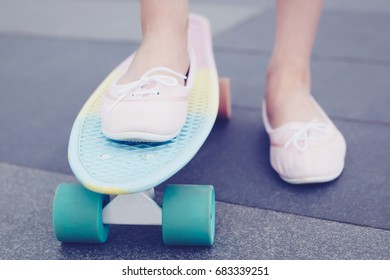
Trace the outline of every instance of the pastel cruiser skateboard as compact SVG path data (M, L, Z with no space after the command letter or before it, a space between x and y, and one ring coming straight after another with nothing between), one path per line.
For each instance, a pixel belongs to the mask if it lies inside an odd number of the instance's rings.
M114 69L90 97L76 118L71 132L68 150L69 164L80 184L61 183L57 188L53 204L53 225L56 238L62 242L103 243L107 240L110 224L151 225L161 225L164 244L171 245L209 246L214 243L215 216L215 199L213 185L168 185L165 190L161 207L154 200L154 188L175 174L193 158L207 138L217 117L224 119L230 118L229 79L218 80L218 76L213 55L210 30L208 21L200 15L190 15L189 26L189 43L196 57L195 68L195 79L190 96L188 116L180 134L172 140L164 143L143 143L112 141L102 134L99 113L100 104L104 93L111 81L116 78L122 67L127 67L130 59L127 59Z

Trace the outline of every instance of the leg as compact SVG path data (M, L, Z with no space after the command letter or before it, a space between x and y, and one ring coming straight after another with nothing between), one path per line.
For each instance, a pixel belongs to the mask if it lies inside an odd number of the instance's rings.
M154 67L161 66L167 67L184 75L188 71L189 63L187 41L188 13L188 0L141 0L141 19L143 38L132 64L129 68L125 76L121 79L120 83L128 83L138 79L148 70Z
M276 0L276 11L277 15L275 44L268 69L267 86L265 100L266 112L263 116L265 127L270 137L270 157L271 165L286 182L297 184L326 182L337 178L343 170L346 151L346 143L342 135L311 96L310 81L310 57L322 6L324 0Z
M318 23L323 3L323 0L291 0L287 1L283 0L276 0L276 32L274 48L268 69L266 96L267 112L271 126L275 128L292 121L305 122L311 121L315 118L321 121L321 117L315 109L309 99L310 91L310 57Z
M190 57L188 50L188 0L141 0L141 15L143 39L125 73L111 83L104 94L100 110L102 131L105 136L114 140L144 142L163 142L171 140L179 134L186 120L191 83L186 84L185 79L192 81L195 71L189 71ZM141 82L139 79L148 73ZM153 69L160 66L159 70Z

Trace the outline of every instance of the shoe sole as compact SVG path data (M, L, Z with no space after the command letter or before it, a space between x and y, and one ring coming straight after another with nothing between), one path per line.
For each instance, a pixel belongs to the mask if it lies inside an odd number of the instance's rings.
M336 175L326 176L307 177L299 178L288 178L281 176L280 177L285 181L291 184L305 184L320 183L324 183L332 181L336 179L340 176L343 171L343 167L340 172L339 171Z
M166 142L171 140L175 138L180 132L180 129L179 131L173 134L169 135L162 135L149 133L141 132L136 132L114 133L108 133L103 131L103 133L106 137L116 141L135 142Z

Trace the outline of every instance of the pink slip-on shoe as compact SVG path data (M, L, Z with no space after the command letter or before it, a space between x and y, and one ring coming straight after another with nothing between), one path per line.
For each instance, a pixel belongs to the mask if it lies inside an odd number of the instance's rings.
M123 72L111 84L103 97L100 113L101 117L103 134L110 139L124 141L157 142L163 142L168 141L174 138L179 134L187 116L189 96L194 77L195 63L195 59L192 51L190 51L190 66L187 77L166 67L156 67L149 70L138 80L127 84L118 84L118 82L123 75L127 67L123 66ZM178 83L178 79L185 79L185 85L183 86ZM131 63L132 59L130 59L127 66Z
M316 120L307 123L297 122L291 122L275 129L272 128L268 120L265 101L263 101L262 110L263 123L270 139L270 159L271 165L281 178L287 182L294 184L317 183L330 181L335 179L342 173L344 166L346 151L346 143L344 137L315 100L311 97L312 101L326 122L319 122Z

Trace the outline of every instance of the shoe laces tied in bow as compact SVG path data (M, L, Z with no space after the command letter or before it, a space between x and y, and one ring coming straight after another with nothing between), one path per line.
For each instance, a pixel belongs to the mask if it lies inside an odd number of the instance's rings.
M143 91L143 87L153 82L156 82L165 86L173 87L178 85L178 79L174 77L166 75L160 74L154 74L157 72L165 72L186 80L187 80L187 76L181 74L168 68L164 67L155 67L145 72L143 76L138 80L125 85L121 86L121 89L116 93L120 95L108 110L110 113L118 104L120 102L129 96L146 96L151 94L154 95L159 95L158 91L152 89L144 90ZM142 89L141 93L140 92L135 93L133 92L138 89Z
M318 132L324 134L328 133L329 131L329 127L327 124L318 122L315 118L314 120L310 122L306 125L302 127L298 128L295 128L291 127L288 129L292 130L296 130L292 137L288 140L284 146L284 149L288 147L292 144L296 149L302 152L306 151L308 148L310 140L311 141L316 140L316 137L314 137L310 135L312 131Z

